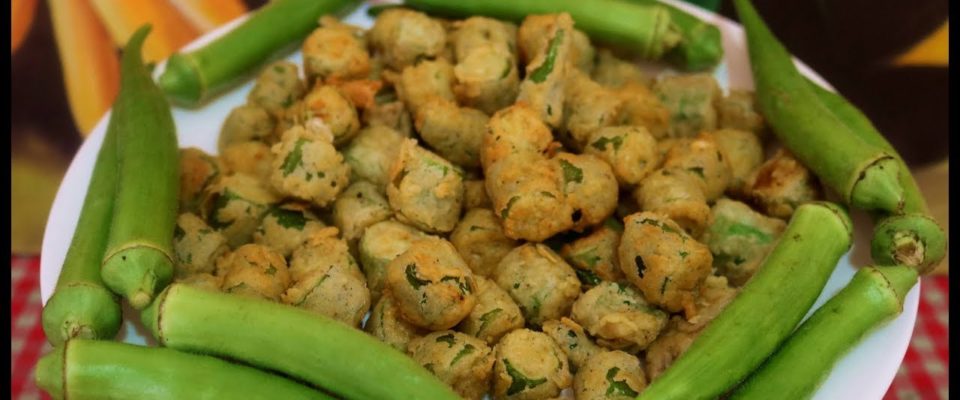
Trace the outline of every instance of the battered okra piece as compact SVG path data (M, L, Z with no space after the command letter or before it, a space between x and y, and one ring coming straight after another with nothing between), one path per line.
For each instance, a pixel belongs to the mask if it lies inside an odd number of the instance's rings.
M265 246L254 244L245 244L217 259L217 276L221 277L221 288L223 292L273 301L279 301L284 291L290 285L291 280L286 261L280 254Z
M201 218L191 213L184 213L179 215L174 232L173 245L176 259L175 268L175 274L178 278L190 275L215 272L215 260L230 249L223 235L209 227Z
M698 237L709 223L710 209L703 192L699 177L674 169L660 169L645 178L635 190L633 194L641 210L659 213L668 217L693 236Z
M524 328L524 319L519 307L508 294L494 282L481 276L475 276L478 289L476 305L467 317L463 319L457 327L459 331L476 337L492 345L496 344L502 336L511 331Z
M691 175L701 187L707 201L712 202L721 196L730 184L732 179L732 171L729 161L729 157L725 156L720 146L710 133L703 132L691 141L675 146L668 151L664 159L663 168L673 170Z
M287 304L302 308L337 320L358 329L363 318L370 308L371 301L365 278L358 265L350 254L346 242L336 237L336 230L331 228L326 231L313 237L293 252L290 262L290 274L293 284L282 294L282 301Z
M367 227L391 217L393 212L385 196L381 191L380 187L367 181L356 181L349 186L337 199L333 204L332 219L335 226L340 230L342 238L349 242L354 242L359 239Z
M599 345L613 349L628 349L633 352L642 350L657 337L667 323L669 315L647 303L642 294L632 286L624 282L602 282L582 294L572 306L571 318L583 326L597 341Z
M398 350L405 353L407 352L409 343L413 340L422 336L422 333L420 329L402 319L393 297L388 294L380 297L371 311L369 318L364 327L364 331L372 335L378 339Z
M620 350L602 352L590 358L574 377L574 395L577 400L603 400L607 399L628 400L634 399L647 387L647 380L639 359L633 355L621 351Z
M536 242L542 241L560 232L566 231L573 227L572 217L575 210L564 200L562 173L557 160L549 160L534 156L521 156L512 157L497 163L486 170L486 187L492 201L495 213L500 217L505 235L513 239L521 239Z
M614 89L620 88L630 84L638 84L644 86L649 86L652 82L652 78L642 71L636 63L631 62L621 59L608 49L598 49L597 53L595 66L592 72L592 79L602 85Z
M454 68L454 73L456 80L453 90L458 100L462 105L475 108L487 114L491 114L513 103L519 92L520 78L514 55L502 46L486 43L474 48L459 59Z
M236 173L230 175L222 176L205 190L201 210L201 215L209 225L223 234L231 248L251 242L254 232L260 224L263 214L268 210L270 206L280 201L280 197L264 182L253 176L241 173Z
M545 29L545 37L549 39L544 50L529 59L526 65L526 74L520 85L517 101L525 103L538 113L541 120L548 125L555 128L560 127L564 118L564 104L565 100L564 87L569 74L568 69L573 68L570 64L572 57L572 41L573 21L569 14L565 13L549 15L548 25ZM524 38L520 32L519 43L524 47ZM525 20L518 31L524 32Z
M450 235L450 241L456 248L475 274L487 277L492 275L500 260L518 244L515 240L509 238L504 235L500 221L490 209L481 208L469 209Z
M344 162L343 157L334 147L331 136L322 132L308 130L298 125L283 133L281 141L274 145L271 150L274 156L272 173L270 183L279 192L299 199L308 201L319 207L324 207L334 200L349 182L350 166Z
M786 150L780 149L769 159L752 172L745 185L743 190L746 196L759 210L768 215L786 220L788 220L798 206L804 203L818 199L821 195L820 185L815 176Z
M555 342L547 334L526 329L518 329L504 336L494 349L495 359L492 390L492 398L499 399L538 400L555 398L560 395L561 391L572 385L572 378L566 356Z
M414 241L428 237L424 232L410 226L391 219L373 224L364 230L358 244L359 258L374 302L381 298L387 275L387 264L408 249Z
M218 277L210 273L196 273L173 279L175 283L182 283L189 286L206 290L218 292L221 291L221 278Z
M362 110L361 118L364 128L370 128L380 126L386 127L394 130L398 132L404 137L410 137L413 132L413 126L412 119L403 102L394 98L390 100L383 100L383 102L377 102L371 107Z
M293 251L311 238L328 228L313 214L305 204L295 203L289 203L273 207L264 215L260 225L253 235L254 242L271 248L287 258L291 255Z
M605 223L592 229L589 234L563 245L559 253L575 270L578 277L584 288L589 288L597 285L604 281L615 282L623 279L623 274L620 269L617 254L617 249L622 231L622 227L610 226L614 224Z
M486 192L485 184L483 179L468 179L464 181L464 199L463 208L466 210L477 208L491 208L492 204Z
M386 288L396 301L402 317L416 326L434 331L453 328L469 314L476 304L477 286L472 273L452 244L442 238L428 237L412 243L408 249L389 263L387 267Z
M279 117L291 106L304 95L306 89L304 82L300 79L297 65L288 61L276 61L266 66L258 76L252 89L247 96L248 101L261 107L274 117Z
M332 135L333 143L338 146L345 144L353 138L360 129L360 123L355 105L335 86L319 85L313 88L302 100L291 106L285 115L285 119L288 124L302 125L310 130L328 130Z
M371 71L370 56L367 50L362 30L352 26L340 23L337 19L329 16L325 16L320 19L320 27L314 30L304 41L302 47L303 60L305 73L309 81L333 82L365 78Z
M275 140L274 133L276 126L275 118L264 108L254 103L247 103L231 110L222 125L218 139L218 150L221 154L231 144L255 141L270 143Z
M262 142L254 141L235 143L229 145L221 151L220 159L229 173L243 173L254 176L263 181L269 181L272 170L273 155L271 152L270 146Z
M661 102L670 112L670 126L668 135L672 137L692 137L704 130L714 130L717 126L717 113L715 107L721 96L720 88L713 76L705 73L697 74L682 74L662 78L654 84L653 89Z
M658 139L657 144L657 151L660 156L660 165L657 167L662 167L667 155L673 148L678 147L682 148L688 146L695 139L687 137L678 138L674 137L668 137L666 138Z
M578 151L583 150L588 144L593 133L600 128L614 125L618 122L620 109L623 102L621 98L615 95L614 91L603 86L591 80L588 74L575 70L571 70L567 77L563 91L564 95L564 127L567 146Z
M416 362L431 372L442 381L454 389L458 395L465 399L472 400L478 400L483 399L489 387L494 361L493 351L485 342L470 335L448 330L431 333L420 338L412 340L409 345L409 353Z
M628 125L643 126L658 140L668 137L671 124L671 112L647 86L639 83L627 83L615 92L622 100L619 125Z
M520 58L525 65L529 65L539 55L543 54L549 47L549 39L551 35L559 14L543 14L539 15L528 15L522 22L517 32L517 38ZM579 30L571 29L570 41L571 41L570 55L567 59L575 67L580 69L587 74L591 73L596 53L589 41L589 37Z
M755 134L744 130L726 128L711 132L711 135L729 163L731 172L731 182L728 186L728 192L740 193L750 175L763 161L763 147Z
M718 127L724 129L736 129L751 132L761 138L765 131L765 123L763 118L757 111L755 105L755 100L753 92L740 90L730 90L728 94L719 100L716 104L716 109L718 116Z
M405 136L392 128L380 125L364 127L342 152L344 159L349 166L352 174L351 181L360 180L366 180L380 187L385 188L389 180L389 170L395 160L399 148Z
M405 67L413 64L422 59L432 59L442 54L445 50L447 40L444 26L440 21L429 17L423 13L403 8L391 8L382 12L375 21L368 35L371 45L375 51L382 55L387 66L396 70L401 70Z
M542 331L551 337L566 355L570 364L570 369L574 372L578 371L590 357L605 350L601 347L596 345L593 341L586 333L582 327L574 321L566 317L562 317L558 320L545 321L542 327Z
M597 51L593 46L588 36L583 32L574 28L572 38L572 61L574 66L580 71L589 76L595 67L595 63Z
M619 186L612 170L608 164L598 157L590 154L581 154L561 153L550 161L555 161L563 180L564 196L567 205L572 208L570 219L574 224L572 229L579 231L602 222L614 212L617 206L619 191Z
M526 322L530 326L539 326L545 321L559 318L568 314L572 305L580 294L580 283L573 269L563 259L547 246L539 243L527 243L510 251L499 263L494 273L494 281L511 296L519 306Z
M492 45L507 52L516 60L517 27L514 23L481 16L473 16L462 20L453 22L453 29L448 38L453 45L454 55L457 60L463 59L476 48L486 45Z
M726 276L733 286L742 286L753 276L761 262L787 225L783 220L766 216L751 209L748 205L738 201L720 198L712 208L712 221L704 233L702 239L713 255L713 264L719 274Z
M443 158L419 146L415 139L406 139L400 146L399 153L390 170L390 178L386 191L389 203L396 213L398 221L405 222L425 231L435 233L452 231L458 220L461 212L463 196L463 179L461 170Z
M459 107L455 102L436 97L425 102L415 117L415 126L422 140L442 157L459 166L466 168L476 168L480 166L480 150L489 117L481 111L473 108Z
M179 150L179 171L180 175L179 196L179 211L184 212L199 212L199 208L205 189L219 178L224 169L219 159L206 153L198 148L190 147Z
M679 225L662 214L650 212L641 212L627 217L624 222L625 228L618 251L621 268L629 282L639 288L647 302L672 313L683 311L689 319L696 313L696 303L699 287L711 272L712 266L712 256L707 246L695 240L682 230Z
M586 153L598 156L610 165L621 187L628 188L636 186L647 176L657 168L660 161L660 155L657 150L657 141L644 126L615 126L601 128L592 132L584 148Z
M395 88L398 96L412 116L416 116L421 107L428 101L434 98L439 98L451 101L456 101L452 88L455 80L453 66L445 59L421 61L415 65L409 66L403 69Z

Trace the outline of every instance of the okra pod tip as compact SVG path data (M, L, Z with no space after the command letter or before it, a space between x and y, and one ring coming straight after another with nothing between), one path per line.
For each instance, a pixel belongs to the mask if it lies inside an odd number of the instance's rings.
M180 105L194 105L199 102L205 91L205 83L202 78L192 57L186 56L180 53L176 53L168 59L164 71L159 78L158 83L159 87L163 90L172 101Z
M893 294L897 301L901 312L905 298L914 285L917 284L918 274L915 269L906 267L901 265L895 266L879 266L866 269L869 273L878 275L883 281L884 285L890 288L893 292Z
M902 209L904 200L903 189L899 181L900 169L897 160L889 156L877 160L865 168L854 185L850 197L852 206L866 210L884 210L890 212L898 212Z
M946 248L946 239L944 230L930 216L920 213L909 213L902 215L889 216L878 221L871 242L871 255L874 261L883 264L897 264L909 266L917 270L921 274L926 274L933 270L945 256Z
M42 311L42 324L44 332L51 344L58 345L72 338L84 338L88 339L111 338L118 332L121 323L122 315L118 299L108 290L102 286L85 282L75 282L58 288L54 294L49 300Z
M35 374L35 383L37 387L43 390L53 398L58 399L64 398L63 393L64 373L63 375L65 350L67 345L65 344L56 347L49 353L41 357L37 362Z
M143 244L136 244L131 246L124 247L106 257L102 269L102 275L105 283L114 291L123 288L120 293L135 309L140 310L150 304L156 292L166 286L172 278L173 262L169 254L159 248Z

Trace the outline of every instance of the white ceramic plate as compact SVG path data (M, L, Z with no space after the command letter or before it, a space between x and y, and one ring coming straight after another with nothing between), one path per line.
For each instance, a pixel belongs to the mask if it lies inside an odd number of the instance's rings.
M920 284L916 285L907 297L903 313L896 319L870 335L840 361L816 395L814 399L881 399L892 381L908 347L916 317ZM96 156L106 130L109 114L102 118L79 150L64 177L52 207L44 236L41 258L41 294L44 304L52 293L78 218ZM231 109L245 102L245 97L252 87L252 80L229 92L199 110L172 109L181 148L195 146L215 155L217 138L222 123ZM753 85L743 32L740 25L720 16L689 5L669 2L721 28L725 53L724 61L717 67L714 75L723 88L753 89ZM839 263L813 308L818 307L847 283L855 272L848 253ZM127 308L125 312L125 323L116 339L133 343L154 344L146 331L140 324L136 313ZM240 18L198 39L185 48L190 49L202 46L237 26L244 18ZM348 23L369 28L373 20L367 16L365 5L345 18ZM828 87L825 80L797 60L798 69L810 78ZM854 215L860 235L869 234L869 221ZM300 55L298 51L286 58L302 66ZM164 65L159 65L156 71L158 76Z

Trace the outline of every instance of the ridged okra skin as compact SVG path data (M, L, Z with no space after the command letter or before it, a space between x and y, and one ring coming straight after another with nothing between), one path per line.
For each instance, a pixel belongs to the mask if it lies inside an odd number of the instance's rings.
M183 399L227 400L240 399L305 399L327 400L332 398L324 393L289 379L250 367L208 356L187 353L165 348L139 346L117 342L76 339L56 347L38 361L36 372L36 384L54 399L82 400L87 399L129 399L152 400Z
M235 359L266 370L278 371L346 399L437 399L459 399L453 390L408 356L371 336L338 321L306 310L264 300L213 292L176 283L169 286L141 315L142 321L161 345L174 349Z
M654 0L632 0L637 4L658 5L666 8L670 12L671 22L681 36L680 42L665 54L665 58L673 64L685 70L690 72L707 70L717 65L723 57L724 53L722 42L722 34L716 25L710 24L671 5Z
M640 395L639 400L691 400L716 398L737 384L774 352L800 322L820 294L842 255L849 250L852 240L852 223L848 215L840 206L825 202L805 203L798 207L781 236L752 279L742 288L740 293L703 331L684 354Z

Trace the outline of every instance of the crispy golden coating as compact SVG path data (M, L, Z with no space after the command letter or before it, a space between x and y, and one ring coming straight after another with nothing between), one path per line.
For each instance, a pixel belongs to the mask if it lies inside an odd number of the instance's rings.
M368 33L368 37L374 50L382 55L385 62L388 66L396 70L400 70L423 59L432 59L443 54L446 44L446 32L443 25L439 20L433 19L420 12L402 8L391 8L381 13Z
M618 183L610 166L600 158L591 154L581 154L561 153L550 161L555 161L554 167L562 178L566 204L571 208L570 219L573 223L572 229L579 231L602 222L615 211L618 201Z
M627 400L635 399L647 386L647 380L638 358L630 354L618 350L599 353L587 360L584 366L574 377L574 394L577 400L604 400L608 399Z
M569 361L571 371L575 372L581 368L589 357L605 350L603 348L594 343L592 339L587 335L582 327L574 321L566 317L562 317L558 320L550 320L543 323L542 327L542 331L551 337L566 355Z
M671 120L671 112L647 86L639 83L627 83L615 92L623 101L620 112L620 125L626 125L641 126L645 127L653 137L659 140L668 137Z
M423 337L412 340L409 345L409 352L415 361L430 371L442 381L451 387L462 398L470 400L480 400L489 389L494 359L492 349L483 341L472 336L454 331L446 330L431 333Z
M546 334L525 329L519 329L506 334L494 348L495 359L492 393L493 399L511 399L534 400L556 398L561 391L572 385L572 378L566 357L557 344Z
M514 249L502 258L494 273L493 280L506 291L519 306L527 323L533 326L539 326L545 321L559 318L568 314L573 303L580 294L580 283L573 269L558 255L545 245L537 243L528 243Z
M326 226L311 213L306 205L297 203L288 203L279 206L273 207L264 215L259 226L253 235L254 243L264 245L276 251L285 257L289 257L292 252L310 239L324 231Z
M453 90L459 102L464 105L478 109L487 114L491 114L513 103L519 92L520 79L514 56L501 45L486 43L475 47L459 59L454 68L454 73L456 80Z
M701 187L706 200L711 202L720 197L731 183L732 177L732 172L728 157L724 156L720 146L710 133L703 132L690 141L682 143L672 147L667 153L664 159L663 168L673 170L691 175Z
M374 302L381 298L382 292L385 285L388 263L406 251L414 241L430 236L415 228L391 219L373 224L364 230L358 244L359 258Z
M381 101L375 101L372 106L362 110L361 118L365 128L369 128L377 126L383 126L394 130L398 132L404 137L411 137L413 130L412 123L412 119L403 102L395 99L385 99Z
M660 155L657 149L657 142L647 129L642 126L614 126L597 129L593 131L585 147L585 153L597 155L611 166L616 177L621 187L628 188L637 185L648 175L655 170L660 162Z
M423 61L404 68L395 87L397 95L411 115L415 116L427 101L437 97L451 101L455 101L455 97L453 92L454 74L453 66L445 59Z
M484 180L482 179L468 179L464 181L464 199L463 208L466 210L477 208L492 208L492 203L487 195Z
M560 255L575 269L576 273L584 288L590 288L604 281L616 282L623 279L623 274L619 266L617 251L623 226L611 219L596 227L587 235L568 243L564 244L560 251Z
M733 129L742 130L754 133L759 137L763 137L765 133L765 122L763 118L757 111L755 105L755 100L753 92L731 89L728 94L719 100L716 104L716 108L718 116L718 127L725 129Z
M389 170L395 160L404 137L401 133L391 128L380 125L364 127L342 152L344 159L349 166L352 174L351 181L360 180L366 180L384 189L389 179Z
M273 157L269 145L258 141L247 141L249 142L232 143L222 150L220 158L229 173L243 173L254 176L263 181L269 181L272 170Z
M786 220L790 218L793 212L800 204L818 199L821 195L819 183L810 171L785 150L781 149L769 159L752 172L744 187L744 192L751 202L766 214Z
M504 235L500 221L490 209L480 208L468 210L450 236L450 241L454 245L475 274L487 277L491 276L502 258L511 250L518 245L517 241L510 239Z
M264 108L254 103L246 103L246 104L233 108L222 125L218 139L218 151L222 153L228 147L233 144L254 141L264 142L269 144L275 140L274 133L276 123L274 117Z
M503 335L514 330L524 328L524 319L520 309L507 292L502 289L494 282L481 276L475 276L478 289L476 305L467 317L463 319L457 327L459 331L472 335L485 341L491 345L496 344Z
M551 127L560 127L564 117L564 87L571 68L572 52L573 21L569 14L562 13L536 17L528 16L518 30L518 41L521 48L521 54L526 54L526 75L520 86L517 102L525 103L538 113L541 120ZM530 49L523 49L527 42L524 36L525 26L530 20L545 18L546 24L545 31L536 30L540 33L545 33L543 37L549 39L543 49L531 57Z
M658 169L643 179L633 194L641 210L659 213L668 217L693 236L698 236L709 223L710 213L710 208L706 201L698 176L673 169Z
M341 237L349 242L354 242L359 239L366 228L378 222L383 221L391 217L393 213L385 196L379 187L372 183L360 180L353 183L334 201L332 208L332 221L341 233Z
M727 277L734 286L742 286L751 278L786 226L783 220L766 216L755 211L742 202L720 198L712 208L713 219L703 235L702 241L707 244L714 257L713 263L718 273Z
M631 84L637 84L643 86L649 86L652 82L652 78L642 71L636 63L631 62L621 59L608 49L598 49L597 54L596 63L592 73L593 80L600 84L610 88L616 89Z
M284 303L305 309L337 320L351 326L359 328L362 320L370 307L370 295L364 277L349 251L346 243L336 237L336 228L328 228L325 234L316 235L293 252L290 261L290 272L292 284L281 297Z
M466 168L476 168L480 166L480 150L487 127L488 116L481 111L476 109L457 106L455 102L436 97L426 101L415 117L415 125L417 130L424 142L439 155L457 165Z
M636 288L624 282L601 282L580 296L572 307L571 318L580 324L597 339L597 344L614 349L629 349L633 351L642 350L657 337L668 321L668 314L650 305Z
M198 148L190 147L179 150L179 211L184 212L191 212L198 213L203 194L207 187L216 181L220 176L225 168L219 159L206 153Z
M326 127L332 135L334 145L340 146L351 140L360 129L359 117L355 106L336 86L322 85L316 85L302 100L292 105L286 112L284 118L295 125L301 125L313 131L314 125L321 125Z
M653 86L653 90L662 103L670 112L670 124L668 135L672 137L692 137L704 130L714 130L717 126L717 113L715 107L721 96L721 92L718 84L713 76L707 73L700 73L696 74L685 74L668 76L657 81Z
M270 183L280 193L310 202L320 207L324 207L335 199L349 182L350 168L344 161L342 155L334 148L330 135L326 135L297 126L283 133L281 141L274 145L271 150L274 156Z
M728 161L731 172L731 181L728 187L728 192L740 193L750 175L763 161L763 148L755 133L742 130L725 128L711 132L712 137Z
M386 193L390 204L396 213L398 219L428 232L449 232L453 230L460 216L463 197L463 182L462 171L443 158L419 146L415 139L406 139L401 145L399 153L390 170L390 179L386 189Z
M517 26L513 23L480 16L475 16L453 22L453 28L449 38L454 47L454 55L458 61L463 59L476 48L486 45L492 45L506 52L516 60Z
M281 199L266 183L253 176L241 173L237 173L229 175L222 176L204 190L201 207L201 216L215 229L221 232L227 239L229 245L233 248L250 242L255 231L260 224L263 215L271 205L278 203Z
M199 217L191 213L183 213L178 216L174 232L173 246L176 261L175 266L175 272L178 277L183 277L195 274L214 273L216 259L229 250L225 237L219 232L212 229Z
M408 346L411 341L422 336L423 333L421 329L405 321L400 315L394 299L389 295L385 295L380 297L371 311L370 316L364 327L364 331L402 352L407 352Z
M564 144L575 150L583 150L587 145L593 133L600 128L616 125L620 117L619 114L624 100L616 95L614 91L597 83L590 79L589 75L575 69L570 71L564 83L564 118L563 127L568 138Z
M310 81L317 80L325 82L332 82L364 78L371 72L370 56L367 50L362 30L342 23L330 16L325 16L320 19L321 26L314 30L303 42L302 49L304 68L306 75Z
M274 301L279 301L283 293L290 284L291 280L286 261L281 255L265 246L254 244L245 244L219 258L216 267L218 276L222 277L221 290L228 293Z
M247 96L248 101L261 107L274 117L279 117L291 106L304 95L306 89L304 82L300 79L297 65L287 61L276 61L266 66L258 76L254 86Z

